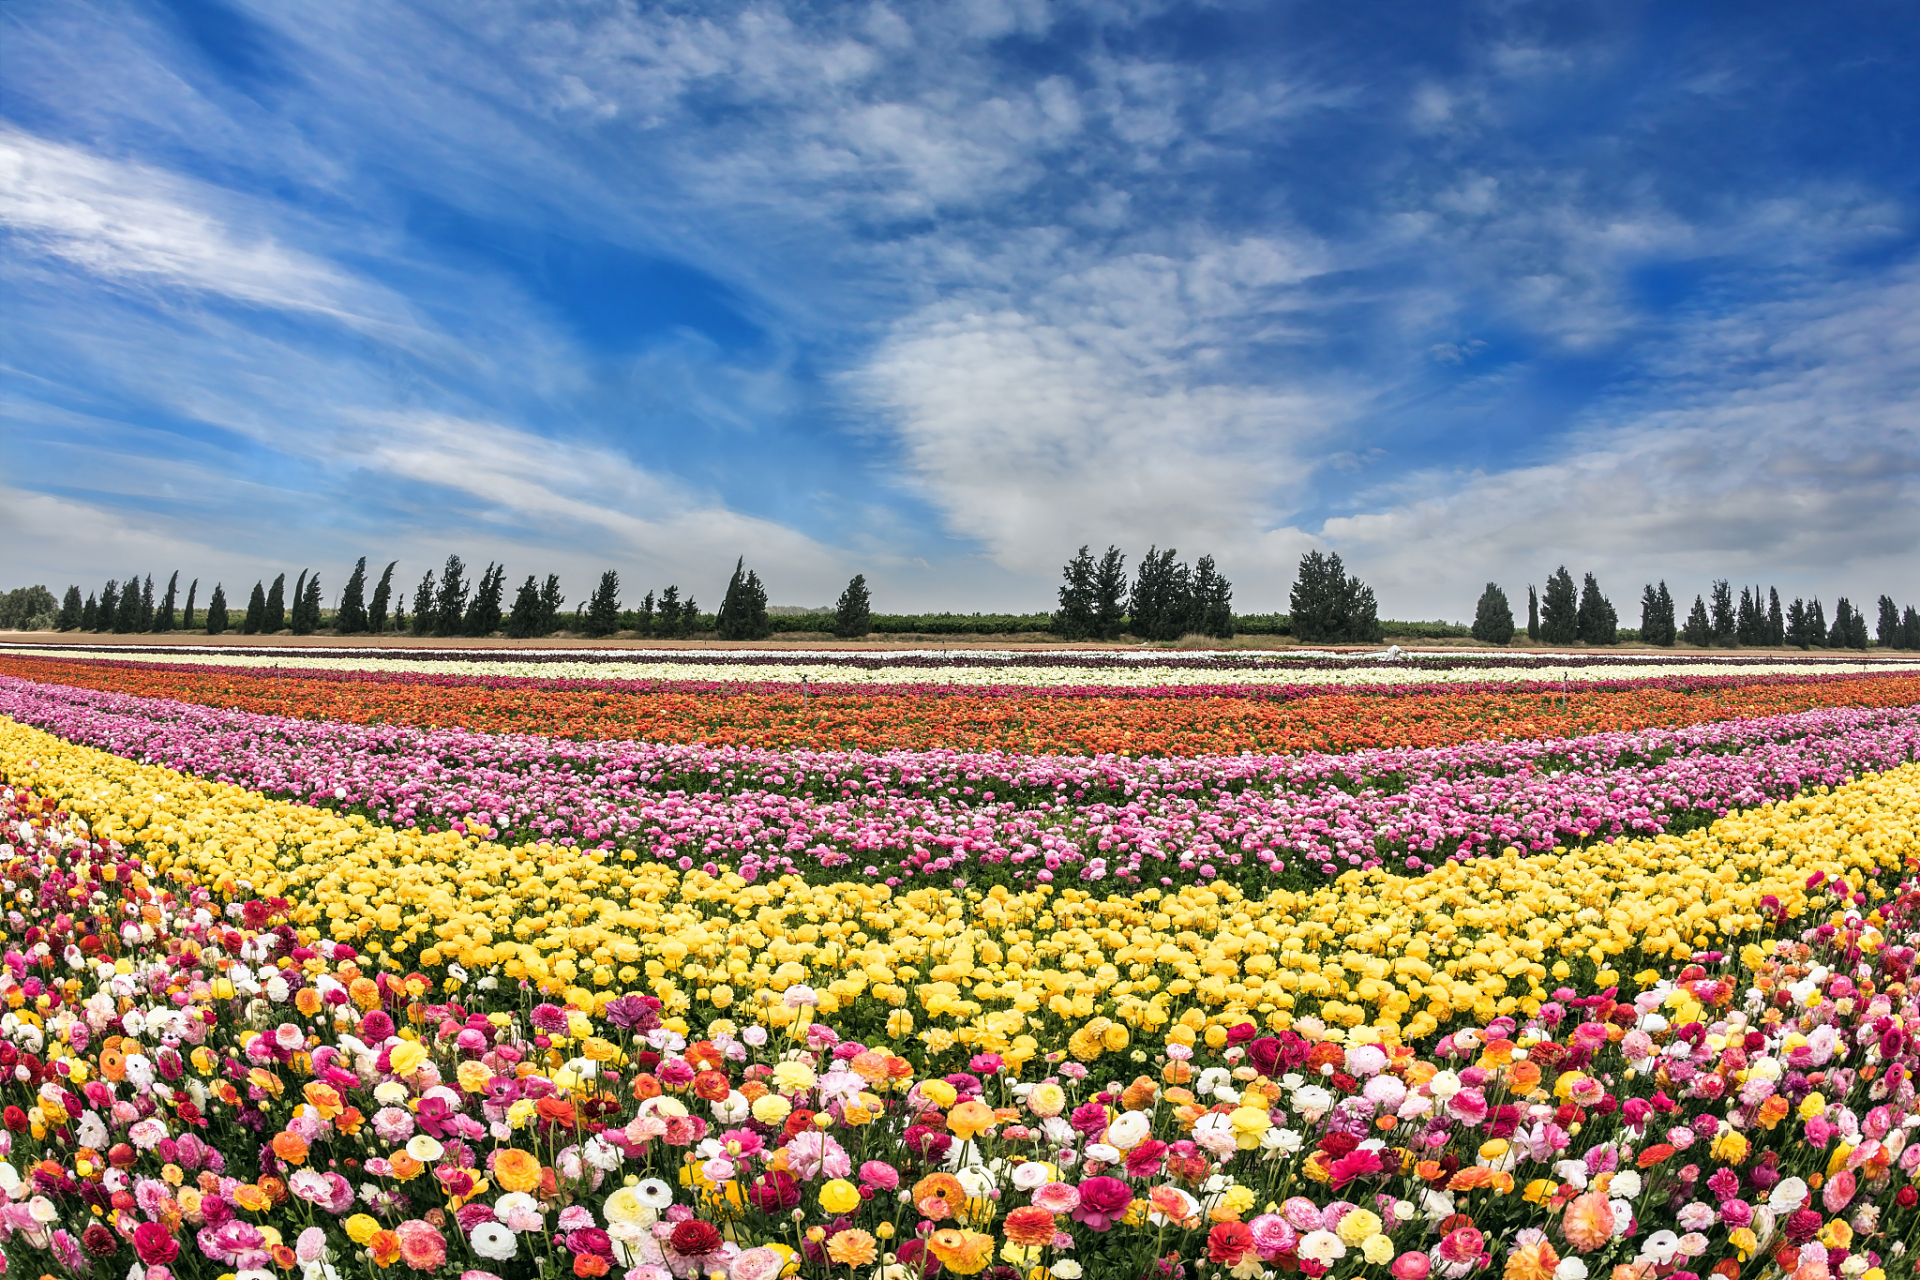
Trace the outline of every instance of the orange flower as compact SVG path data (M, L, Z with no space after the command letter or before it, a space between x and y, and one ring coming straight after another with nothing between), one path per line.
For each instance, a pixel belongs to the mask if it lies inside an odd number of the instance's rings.
M341 1114L344 1105L341 1096L332 1086L320 1081L313 1081L304 1086L303 1095L308 1103L314 1107L321 1119L330 1120Z
M1761 1105L1757 1114L1757 1121L1770 1132L1789 1114L1790 1106L1785 1098L1776 1095L1766 1099Z
M1571 1248L1580 1253L1592 1252L1602 1247L1611 1239L1615 1223L1613 1212L1605 1193L1594 1191L1578 1196L1567 1204L1562 1217L1562 1233Z
M1046 1210L1035 1206L1026 1206L1009 1211L1004 1223L1004 1231L1009 1242L1024 1247L1051 1245L1056 1229L1055 1216Z
M243 1184L234 1190L232 1197L235 1204L244 1209L254 1212L265 1210L271 1203L270 1197L257 1185Z
M494 1179L509 1192L529 1192L539 1185L541 1174L541 1163L535 1156L523 1150L511 1148L499 1152L494 1158L493 1171Z
M848 1229L834 1233L826 1242L826 1249L829 1260L835 1264L856 1267L869 1265L877 1259L877 1248L875 1238L864 1230Z
M572 1103L558 1098L546 1097L538 1100L536 1104L536 1112L540 1119L547 1120L564 1127L573 1127L576 1123L576 1113Z
M991 1130L996 1122L994 1111L980 1100L968 1100L951 1108L947 1117L947 1127L964 1142Z
M1504 1271L1504 1280L1550 1280L1561 1259L1550 1244L1543 1240L1530 1245L1514 1249L1507 1256Z
M697 1074L692 1083L692 1090L698 1098L707 1101L723 1101L731 1092L730 1083L726 1075L721 1072L712 1070L704 1070Z
M403 1148L392 1152L388 1159L393 1169L393 1176L402 1181L407 1181L419 1175L425 1168L424 1164L417 1160Z
M394 1231L382 1229L374 1232L367 1242L374 1263L383 1268L391 1267L400 1257L401 1249L400 1237Z
M275 1135L271 1142L271 1147L275 1155L285 1163L296 1167L305 1163L308 1152L308 1143L296 1133L284 1131Z
M954 1175L943 1172L935 1172L919 1180L911 1189L911 1200L917 1206L929 1198L946 1201L953 1210L963 1206L967 1198L964 1186Z
M105 1080L116 1083L123 1082L125 1078L125 1056L118 1047L103 1049L100 1055L99 1064L100 1073Z
M934 1232L928 1239L928 1249L938 1261L957 1274L966 1275L975 1274L984 1269L991 1257L994 1237L984 1233L958 1229L944 1229Z
M611 1270L611 1265L606 1258L594 1253L584 1252L574 1255L572 1266L573 1274L583 1280L588 1280L605 1275Z

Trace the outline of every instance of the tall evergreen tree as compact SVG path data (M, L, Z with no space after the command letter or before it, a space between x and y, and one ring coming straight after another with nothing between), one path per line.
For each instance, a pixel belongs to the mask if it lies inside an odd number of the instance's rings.
M89 632L97 630L99 610L96 598L93 593L89 593L83 606L80 630Z
M1643 593L1640 633L1641 642L1652 646L1671 647L1676 640L1676 631L1673 600L1664 580L1656 586L1648 584Z
M151 630L158 632L171 632L175 627L178 570L172 572L163 597L157 609L152 625Z
M1207 553L1196 561L1192 577L1190 626L1201 634L1217 639L1231 639L1234 633L1234 619L1232 611L1232 587L1230 581L1218 572L1214 559Z
M843 639L853 639L865 637L871 629L870 597L864 574L856 574L836 602L834 626L833 630L836 637Z
M642 604L636 612L636 633L643 637L651 637L655 631L655 594L650 589L643 598Z
M1776 588L1769 588L1768 625L1767 643L1771 646L1778 647L1786 643L1780 596Z
M1675 603L1666 583L1663 579L1659 585L1660 610L1664 636L1660 642L1663 647L1670 647L1675 643L1677 635Z
M523 639L537 636L543 619L538 582L534 575L530 574L518 590L506 623L505 631L509 638Z
M1729 583L1725 580L1715 580L1711 588L1711 611L1713 644L1724 646L1731 646L1737 643L1737 622Z
M1758 646L1764 641L1764 622L1756 590L1743 585L1737 608L1735 630L1739 645Z
M1617 643L1617 612L1598 587L1595 575L1586 572L1577 613L1578 638L1585 645L1610 646Z
M465 578L466 567L459 556L450 554L441 572L438 594L434 602L435 634L444 637L459 636L463 630L471 585Z
M1712 641L1712 627L1704 600L1697 594L1696 599L1681 633L1681 637L1690 645L1706 648Z
M264 633L272 634L285 627L285 574L281 573L263 595L259 624L259 630Z
M151 575L147 575L144 579L134 623L133 631L145 633L152 631L152 624L156 609L153 581Z
M1381 638L1374 592L1354 575L1348 575L1337 553L1328 556L1313 550L1302 557L1295 582L1290 591L1291 629L1295 637L1312 642L1372 643Z
M184 630L191 631L195 628L195 605L197 594L197 576L190 585L181 625Z
M549 574L542 587L540 595L542 614L541 635L549 635L560 628L560 611L566 597L561 593L557 574Z
M1191 629L1189 623L1192 612L1191 571L1177 560L1174 547L1161 552L1155 546L1142 558L1130 597L1128 610L1130 631L1141 639L1161 641L1177 640Z
M118 634L130 634L139 629L142 595L139 578L137 574L123 582L120 598L112 629Z
M366 556L358 558L343 591L337 608L335 630L341 634L360 634L369 630L369 620L365 602Z
M603 572L598 586L591 595L583 622L587 636L601 637L613 634L619 624L619 577L615 570L610 569Z
M1827 647L1828 630L1824 609L1819 599L1815 598L1809 602L1806 618L1808 641L1812 647Z
M117 615L121 592L116 580L109 579L100 593L100 603L96 614L95 631L108 632L113 629Z
M390 603L392 599L392 576L398 561L386 565L377 583L367 615L367 629L376 635L386 632Z
M305 587L309 572L303 569L297 577L295 586L289 601L287 624L290 631L296 635L311 634L312 627L307 626L304 609Z
M682 603L681 614L681 630L683 635L689 636L701 630L703 623L697 602L690 594Z
M766 639L771 633L771 626L767 611L767 597L765 589L754 571L743 571L745 558L741 557L737 563L716 618L718 636L724 640Z
M1883 594L1878 600L1877 642L1880 646L1897 649L1904 647L1904 633L1899 609L1891 597Z
M1804 600L1796 597L1785 613L1784 643L1806 649L1811 642L1808 636L1808 614Z
M490 636L501 627L502 619L501 601L503 592L504 566L490 563L483 574L475 591L473 602L467 613L465 624L466 635L476 637Z
M1580 613L1578 596L1571 575L1563 564L1548 578L1541 607L1540 638L1544 643L1570 645L1577 642L1580 636Z
M658 631L663 638L678 638L686 635L686 629L682 625L682 608L677 585L668 585L660 594L658 605Z
M318 629L322 616L322 589L319 575L317 571L307 578L299 600L299 624L295 634L311 635Z
M1516 631L1510 603L1502 590L1496 583L1488 582L1477 603L1471 631L1472 638L1480 643L1501 646L1510 644Z
M1538 642L1540 631L1539 606L1538 592L1535 587L1530 584L1528 588L1528 615L1526 633L1529 642Z
M229 628L229 613L222 583L216 582L207 611L206 630L209 635L221 635ZM260 589L256 585L256 593Z
M1127 624L1128 581L1125 566L1125 556L1117 547L1110 544L1094 569L1092 580L1092 633L1095 638L1107 641L1119 640Z
M1920 611L1913 606L1906 606L1903 616L1903 638L1902 647L1908 650L1920 650Z
M57 625L59 631L73 631L81 626L84 616L85 608L77 585L70 585L63 598Z
M1094 633L1094 561L1087 544L1083 544L1075 555L1063 568L1063 579L1058 591L1059 608L1052 617L1051 627L1052 633L1068 641L1085 640Z
M413 603L412 633L417 636L431 635L436 628L435 608L436 590L436 581L434 573L430 568L424 575L414 594Z
M1827 637L1828 648L1839 649L1850 647L1852 632L1852 608L1847 597L1842 596L1838 599L1834 610L1833 621Z

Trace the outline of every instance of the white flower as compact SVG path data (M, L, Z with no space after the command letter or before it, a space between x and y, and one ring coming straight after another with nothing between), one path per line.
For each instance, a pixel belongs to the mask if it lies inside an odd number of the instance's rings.
M796 1008L816 1006L819 1002L818 994L812 987L805 984L796 984L787 988L783 996L783 1002L787 1008Z
M1345 1255L1347 1248L1336 1233L1324 1230L1317 1230L1307 1234L1298 1241L1297 1254L1303 1261L1310 1261L1323 1265L1329 1265Z
M1054 1261L1048 1268L1051 1274L1059 1280L1079 1280L1082 1275L1082 1269L1077 1262L1069 1258L1063 1258Z
M1630 1200L1637 1198L1643 1188L1643 1181L1641 1175L1633 1169L1617 1172L1610 1186L1609 1194L1612 1198Z
M1297 1153L1302 1147L1302 1136L1293 1130L1274 1127L1263 1132L1261 1136L1261 1144L1264 1149L1289 1154Z
M1137 1111L1128 1111L1123 1113L1109 1125L1105 1137L1107 1144L1122 1151L1130 1150L1150 1135L1152 1121L1144 1114Z
M406 1143L406 1151L414 1159L424 1164L438 1160L445 1153L442 1144L428 1134L417 1134Z
M517 1251L517 1240L514 1234L497 1222L485 1222L478 1225L472 1230L469 1239L474 1252L482 1258L499 1261L512 1259Z
M588 1164L601 1170L608 1171L618 1168L622 1160L620 1151L596 1135L585 1144L583 1155Z
M1427 1089L1431 1096L1443 1102L1455 1096L1463 1086L1459 1075L1450 1069L1439 1072L1428 1082Z
M409 1097L409 1091L406 1085L395 1081L385 1081L374 1087L374 1099L384 1106L398 1105Z
M1291 1100L1309 1122L1314 1121L1331 1109L1334 1101L1333 1096L1326 1090L1318 1086L1308 1085L1294 1091Z
M1589 1273L1587 1265L1577 1257L1568 1257L1560 1261L1553 1274L1553 1280L1586 1280Z
M1030 1192L1037 1189L1052 1180L1050 1171L1044 1162L1036 1161L1027 1161L1015 1167L1010 1178L1015 1188Z
M1083 1155L1085 1159L1111 1165L1117 1163L1123 1158L1120 1150L1106 1143L1091 1143L1084 1148Z
M673 1198L672 1190L666 1182L657 1178L643 1179L634 1189L644 1204L658 1211L663 1210L672 1204Z
M1798 1177L1785 1178L1773 1188L1767 1200L1767 1206L1776 1213L1790 1213L1799 1209L1808 1194L1808 1187L1805 1181Z
M1657 1266L1665 1266L1679 1253L1680 1237L1672 1231L1663 1229L1652 1234L1643 1242L1640 1253L1641 1258L1650 1260Z
M723 1124L732 1125L744 1122L750 1114L751 1103L743 1094L736 1090L731 1090L726 1098L714 1101L711 1105L711 1109L716 1119Z

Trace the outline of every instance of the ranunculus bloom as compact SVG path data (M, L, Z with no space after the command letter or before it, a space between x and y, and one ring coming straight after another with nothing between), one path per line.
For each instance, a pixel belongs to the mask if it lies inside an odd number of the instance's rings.
M1024 1206L1010 1211L1003 1224L1006 1237L1011 1243L1025 1247L1031 1247L1051 1245L1055 1231L1055 1216L1045 1209L1034 1206Z
M1578 1252L1585 1253L1599 1249L1612 1238L1614 1223L1613 1211L1604 1193L1590 1192L1575 1198L1567 1204L1562 1221L1562 1233L1569 1246Z
M722 1243L721 1233L709 1223L696 1219L688 1219L674 1225L668 1243L675 1253L688 1257L703 1257L719 1250Z
M1127 1212L1132 1200L1131 1189L1121 1180L1109 1177L1098 1176L1081 1181L1078 1188L1081 1203L1070 1215L1077 1221L1097 1232L1107 1232Z
M133 1242L139 1261L146 1266L164 1265L172 1263L179 1253L178 1243L166 1227L158 1222L145 1222L134 1228Z
M1431 1259L1427 1253L1416 1251L1407 1251L1395 1258L1390 1269L1396 1280L1425 1280L1431 1270Z
M400 1257L411 1269L422 1271L436 1271L446 1262L446 1243L438 1229L423 1220L415 1219L402 1222L394 1229L398 1236Z
M1236 1222L1216 1223L1208 1234L1208 1255L1211 1261L1230 1266L1237 1264L1246 1253L1254 1248L1254 1236L1252 1230L1244 1224Z

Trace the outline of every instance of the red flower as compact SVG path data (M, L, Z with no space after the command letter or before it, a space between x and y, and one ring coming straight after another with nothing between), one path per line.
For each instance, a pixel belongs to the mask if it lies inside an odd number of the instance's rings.
M119 1242L111 1230L98 1222L88 1226L82 1234L81 1241L87 1252L100 1257L105 1257L117 1252Z
M1637 1161L1638 1167L1644 1170L1664 1162L1675 1154L1676 1148L1668 1143L1655 1143L1638 1154Z
M25 1132L30 1125L25 1111L17 1105L10 1105L5 1108L4 1117L4 1124L7 1129L14 1132Z
M163 1224L147 1221L137 1226L133 1233L133 1244L139 1260L145 1266L164 1265L171 1264L178 1255L180 1246Z
M1912 1186L1901 1187L1896 1196L1896 1204L1902 1208L1912 1208L1916 1203L1920 1203L1920 1193Z
M1208 1238L1208 1254L1213 1262L1230 1266L1238 1263L1247 1252L1254 1248L1255 1243L1252 1231L1247 1225L1237 1222L1224 1222L1213 1225Z
M688 1219L675 1225L668 1241L674 1252L686 1257L703 1257L719 1250L722 1244L722 1238L718 1230L710 1223L696 1219Z

